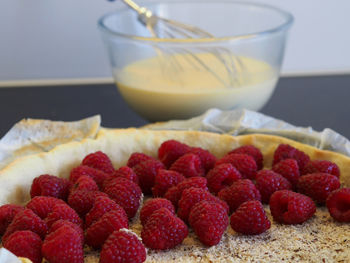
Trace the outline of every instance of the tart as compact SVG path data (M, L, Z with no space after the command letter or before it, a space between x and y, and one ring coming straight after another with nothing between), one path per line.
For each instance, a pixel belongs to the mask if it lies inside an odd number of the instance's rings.
M68 177L71 169L79 165L82 159L91 152L102 151L110 157L115 168L125 165L130 155L134 152L141 152L156 158L158 149L162 142L172 139L182 142L194 147L201 147L208 150L219 158L233 149L243 145L253 145L260 149L264 157L264 168L271 168L274 152L279 144L288 144L308 154L311 159L328 160L338 164L341 174L340 179L342 186L350 187L350 158L334 152L319 150L313 147L284 138L276 136L258 134L238 136L220 135L206 132L186 131L153 131L138 129L117 129L113 130L101 129L95 139L85 139L79 142L72 142L60 145L50 151L18 158L0 171L0 205L8 203L23 204L30 200L29 191L33 179L41 174L51 174L61 177ZM349 239L350 225L345 223L338 223L333 220L325 207L318 207L315 215L305 223L298 225L281 225L273 222L269 209L264 207L272 223L271 229L261 235L253 236L247 236L236 233L229 227L218 245L208 248L201 244L192 231L180 246L170 250L161 252L149 251L146 262L278 262L282 261L319 262L350 262L350 244ZM129 226L138 236L142 230L137 217ZM98 262L98 254L86 252L85 262Z

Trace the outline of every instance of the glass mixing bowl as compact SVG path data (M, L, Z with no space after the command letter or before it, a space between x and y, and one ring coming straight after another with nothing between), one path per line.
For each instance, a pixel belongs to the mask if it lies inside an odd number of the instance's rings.
M212 34L216 38L188 38L178 39L162 38L163 32L159 30L160 39L153 37L147 28L137 20L137 13L120 3L116 3L117 10L102 17L98 23L111 62L114 78L120 93L133 110L143 117L151 121L161 121L173 119L183 119L196 116L211 108L217 108L225 110L236 108L246 108L252 110L260 110L267 102L271 96L277 83L284 54L287 33L293 21L292 15L277 8L261 4L223 0L211 0L189 1L179 0L162 2L158 1L137 2L146 7L159 16L196 26Z

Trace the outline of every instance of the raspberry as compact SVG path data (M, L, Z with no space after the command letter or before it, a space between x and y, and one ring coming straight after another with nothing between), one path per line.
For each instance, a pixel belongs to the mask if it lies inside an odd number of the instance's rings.
M155 183L153 188L152 189L153 196L158 197L156 196L163 197L164 195L170 187L175 186L181 182L185 179L185 177L179 173L175 171L166 170L164 169L160 169L155 177Z
M261 201L261 197L260 193L250 179L242 179L233 183L230 187L226 188L225 188L218 193L218 197L229 205L231 214L233 212L243 203L250 200L256 200Z
M69 195L68 199L68 203L70 207L71 207L82 217L84 217L89 211L92 207L95 199L98 196L108 196L108 195L102 192L98 191L93 191L77 190Z
M52 212L53 209L56 204L61 204L65 205L66 204L63 200L52 197L42 196L36 196L27 203L26 208L30 209L37 215L42 219L45 219L48 215L48 214Z
M275 172L283 176L284 177L292 184L293 188L296 188L297 183L300 176L299 167L297 161L294 159L284 159L273 166L272 169Z
M110 185L106 187L105 192L108 196L124 209L129 219L134 217L140 205L141 197L142 193L140 187L131 181L124 178L118 178L114 179Z
M75 183L78 179L80 176L85 175L91 177L96 183L99 187L100 189L103 185L103 181L109 177L112 176L102 171L88 166L81 165L72 169L70 173L70 177L69 180L73 183Z
M76 224L73 223L69 221L60 219L54 222L49 230L48 234L49 234L56 231L57 230L61 227L64 226L68 226L72 228L79 234L80 239L82 246L84 243L84 232L82 228Z
M287 159L295 159L298 163L298 164L300 171L302 171L304 167L309 161L310 159L308 155L301 151L287 144L280 144L277 148L274 153L273 166L282 160Z
M146 225L145 224L150 216L157 210L164 207L168 209L172 214L175 214L175 209L171 202L169 200L162 198L152 198L154 199L149 199L149 200L145 202L140 212L140 220L142 225Z
M86 243L90 246L96 249L100 248L111 233L122 228L128 228L128 219L126 213L122 210L112 210L104 214L99 220L94 223L87 229L86 234Z
M293 192L289 190L280 190L272 194L269 204L271 213L275 221L284 224L299 224L304 222L313 216L316 210L316 206L312 199L302 194Z
M40 236L33 232L28 230L23 231L18 231L10 235L7 240L3 244L3 246L14 254L19 257L24 257L30 259L34 263L41 263L42 261L41 249L42 243Z
M115 177L122 177L126 179L130 180L137 184L139 184L139 179L135 172L134 173L133 169L127 166L123 166L119 168L119 169L115 171L114 176Z
M339 179L335 176L330 174L322 173L313 173L315 174L310 174L300 177L297 187L299 192L308 196L312 198L316 203L323 204L325 203L328 196L332 191L336 190L340 187L340 183Z
M131 168L127 166L122 166L124 167L121 167L117 170L115 172L113 175L113 176L107 178L103 183L103 190L110 184L111 184L114 179L119 177L124 178L133 182L139 185L139 179L137 175L132 168Z
M229 209L227 204L221 200L211 194L206 190L205 189L190 187L192 188L185 189L182 194L181 198L178 203L178 209L177 213L179 217L180 218L186 222L188 221L188 218L191 210L193 206L197 203L201 201L213 201L218 203L224 207L227 213Z
M70 191L71 192L78 190L96 191L100 190L99 189L96 183L91 177L84 175L82 175L77 179L75 183L71 186Z
M226 209L218 203L214 201L201 201L193 206L190 213L189 218L189 222L191 226L201 242L207 246L211 246L215 245L219 243L223 234L228 226L228 217Z
M171 201L171 202L175 208L175 210L177 209L177 205L179 200L180 200L182 192L180 192L178 188L176 186L172 186L174 187L169 188L165 195L164 196L167 200Z
M69 221L78 225L79 225L81 228L83 224L82 220L73 208L72 208L66 204L56 204L48 215L45 220L46 223L49 228L51 227L53 223L60 219Z
M261 195L262 202L265 203L269 203L270 196L276 191L281 190L291 190L292 186L290 182L285 178L281 175L270 170L261 170L257 173L256 180L256 186L259 191Z
M143 193L146 194L152 194L152 188L154 184L155 177L159 169L164 169L164 166L160 161L156 160L149 160L140 163L133 168L139 179L139 183Z
M215 167L211 170L208 173L206 177L207 177L208 183L208 187L211 192L216 194L221 190L226 187L230 186L233 182L238 180L242 178L241 175L237 169L230 164L228 163L224 163Z
M180 157L187 153L188 153L191 148L187 145L175 140L169 140L162 143L158 150L158 157L161 162L168 168Z
M5 231L12 221L16 214L24 209L22 206L11 204L8 204L0 206L0 235L4 234Z
M249 155L254 158L255 161L257 165L257 169L260 170L263 168L263 156L260 150L256 147L252 145L246 145L237 148L228 153L229 154L233 153L238 154L245 154Z
M105 242L102 248L100 256L100 263L109 263L113 262L118 263L143 263L146 259L146 249L142 243L135 234L123 230L114 231L108 238Z
M34 179L31 188L30 192L31 198L35 197L36 196L50 196L58 198L65 200L67 199L69 192L70 184L68 180L66 179L57 177L52 175L44 174Z
M81 242L81 238L78 232L73 228L67 225L63 225L55 231L46 236L42 246L42 254L45 259L51 263L84 263L84 255L83 248Z
M203 176L205 175L205 171L202 166L201 160L197 155L192 153L189 153L184 155L179 158L173 163L169 169L170 170L175 171L180 173L185 177L189 178L190 177L196 177Z
M233 230L239 233L250 235L255 235L260 234L264 232L270 228L271 224L267 217L261 202L254 200L245 202L238 207L236 211L232 214L230 220L230 224Z
M339 167L335 163L325 160L314 160L308 162L302 171L302 175L304 175L314 173L326 173L331 174L339 178L340 176L340 171Z
M207 190L207 179L203 177L191 177L193 178L188 178L181 182L176 186L172 187L168 190L164 196L164 198L165 198L171 201L175 208L177 208L178 202L180 200L183 190L184 190L191 187L202 188Z
M113 174L115 170L109 157L104 153L100 151L97 151L97 152L89 154L83 159L82 164L102 171L108 174Z
M329 212L332 217L336 220L340 222L350 222L350 188L343 188L332 192L328 197L327 200L326 204Z
M156 211L148 218L147 222L143 228L141 234L142 239L144 244L149 248L159 250L164 250L173 248L178 245L181 244L188 234L188 229L185 223L180 219L174 215L166 208L161 208Z
M47 232L48 228L45 222L32 211L33 210L28 209L24 209L16 214L16 215L11 223L8 227L2 239L3 242L6 242L7 239L12 233L23 230L29 230L37 234L43 239L45 236Z
M206 174L206 172L207 172L214 167L217 160L216 157L207 150L203 149L199 147L192 147L189 151L189 153L191 153L195 154L200 158L202 166Z
M139 163L150 160L154 160L156 159L152 157L142 153L134 152L136 153L132 153L128 160L127 165L128 167L132 168L139 164Z
M225 163L229 163L233 165L240 173L243 178L251 179L255 179L255 177L257 170L257 165L254 159L254 158L249 155L245 154L237 154L233 153L225 156L220 159L216 162L216 166Z
M93 223L98 220L106 213L112 210L123 210L123 208L121 207L116 203L108 197L102 196L98 196L100 197L96 197L94 204L91 210L86 214L85 221L85 227L87 228Z

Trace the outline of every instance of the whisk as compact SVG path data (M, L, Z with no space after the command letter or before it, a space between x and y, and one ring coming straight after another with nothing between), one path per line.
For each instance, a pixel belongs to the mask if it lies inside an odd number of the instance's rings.
M212 34L200 28L180 22L162 17L160 17L147 8L140 6L132 0L122 0L125 4L137 12L139 21L148 29L152 37L169 38L215 38ZM182 53L188 62L196 68L201 67L208 71L211 74L219 81L227 87L231 87L239 80L235 77L237 72L238 67L243 67L242 63L238 57L232 56L231 51L225 48L219 47L202 48L202 50L211 54L223 64L227 74L227 80L223 79L219 74L192 51L184 48L176 50L172 50L161 48L157 45L156 49L159 55L165 58L165 54L173 54ZM181 65L176 60L174 56L168 56L167 59L171 59L170 63L176 68L181 70Z

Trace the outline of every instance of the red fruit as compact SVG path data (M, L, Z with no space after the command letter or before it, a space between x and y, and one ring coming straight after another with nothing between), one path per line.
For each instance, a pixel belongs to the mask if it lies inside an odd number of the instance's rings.
M223 206L227 214L229 212L229 208L227 204L221 200L211 194L206 190L205 189L190 187L192 188L185 189L182 194L181 198L178 203L178 209L177 213L179 217L180 218L186 222L188 221L188 218L191 210L193 206L197 203L201 201L211 201L216 202Z
M217 160L217 158L207 150L203 149L199 147L192 147L189 151L189 153L191 153L195 154L200 158L202 166L205 172L205 173L212 169L214 167Z
M238 154L245 154L249 155L254 158L255 161L257 165L257 169L260 170L263 168L263 156L260 150L256 147L252 145L244 145L246 146L242 146L235 149L230 152L229 153L229 154L233 153Z
M262 202L265 203L269 203L270 197L275 191L282 190L292 190L292 186L290 182L285 178L281 175L270 170L261 170L257 173L256 180L256 186L259 191L261 195Z
M85 175L91 177L96 183L99 187L100 188L102 188L104 180L105 180L112 175L106 173L102 171L88 166L82 165L79 166L74 168L73 168L70 173L70 177L69 180L73 183L75 183L78 179L80 176Z
M161 162L168 168L180 157L187 153L188 153L191 148L187 145L175 140L169 140L162 143L158 150L158 157Z
M331 174L339 178L340 176L340 171L339 167L335 163L325 160L314 160L308 162L302 171L302 175L310 174L315 173L326 173Z
M207 185L207 179L203 177L191 177L193 178L188 178L181 182L176 186L172 187L168 190L164 196L164 198L165 198L171 201L175 208L177 208L178 201L180 200L183 190L184 190L191 187L201 188L207 190L208 190Z
M202 166L201 159L195 154L191 153L187 153L179 158L173 163L169 169L170 170L175 171L180 173L185 177L189 178L190 177L198 177L203 176L205 175L205 171Z
M48 262L53 263L84 263L84 253L83 248L81 242L81 238L78 232L73 228L67 225L62 226L55 231L46 236L42 246L42 255Z
M112 210L123 210L123 208L121 207L114 201L108 197L102 196L98 196L100 197L96 197L94 204L91 210L86 214L85 221L85 227L87 228L93 223L97 221L106 213Z
M134 152L136 153L132 153L128 160L127 165L128 167L132 168L142 162L150 160L154 160L156 159L152 157L142 153Z
M139 183L143 193L146 194L152 194L152 188L154 185L155 181L155 177L158 172L158 170L163 169L164 169L164 166L160 161L156 160L149 160L140 163L133 168L139 179Z
M110 159L106 154L100 151L97 151L97 152L89 154L83 159L82 164L102 171L108 174L113 174L114 172L114 168Z
M78 225L67 220L58 220L54 222L48 232L48 234L54 232L63 226L67 226L73 228L79 235L82 246L84 245L84 232L82 228Z
M169 188L165 195L164 196L167 200L171 201L171 202L175 208L176 211L177 209L177 205L179 200L180 200L182 192L180 192L178 188L176 186L172 186L174 187Z
M260 193L257 189L256 187L251 180L247 179L242 179L233 183L230 187L226 188L225 188L218 193L218 197L229 205L231 214L233 212L243 203L250 200L256 200L261 201L261 197Z
M326 204L329 212L332 217L337 221L342 222L350 222L350 188L343 188L332 192L328 197L327 200Z
M100 248L111 233L122 228L128 228L128 219L126 213L122 210L112 210L104 214L99 220L94 223L87 229L86 234L86 243L90 246L96 249Z
M205 245L210 246L215 245L219 243L224 232L225 232L228 225L228 217L226 209L218 203L214 201L201 201L193 206L190 213L189 218L189 222L191 226L201 242Z
M123 166L114 172L114 177L121 177L132 181L137 184L139 184L139 179L135 172L134 173L133 169L127 166Z
M119 177L114 179L110 185L106 187L105 192L108 196L124 209L129 219L134 217L140 205L142 192L139 186L131 181L124 178Z
M222 189L232 185L232 183L242 178L241 175L238 170L229 163L224 163L215 167L211 170L208 173L206 177L207 177L208 183L208 187L211 192L216 194Z
M255 235L260 234L264 232L270 228L271 224L267 217L261 202L254 200L245 202L239 206L237 210L232 214L230 220L230 224L233 230L239 233L250 235Z
M7 242L3 242L3 246L10 251L15 255L19 257L29 258L33 263L41 263L42 261L41 249L42 243L40 236L33 232L28 230L23 231L18 231L10 235L6 241Z
M27 203L26 208L30 209L37 215L42 219L44 219L49 215L47 214L51 213L55 205L60 204L66 205L64 204L66 204L63 200L52 197L42 196L36 196Z
M96 197L101 196L105 196L107 197L108 195L102 192L98 191L93 191L77 190L69 195L68 202L69 206L73 208L82 218L87 214L92 207L94 203Z
M299 192L308 196L312 198L316 203L323 204L325 203L328 196L332 191L337 190L340 186L340 181L336 176L324 173L313 173L315 174L310 174L300 177L298 183L297 187Z
M174 215L166 208L161 208L156 211L150 216L142 230L141 235L143 243L149 248L157 250L164 250L173 248L178 245L181 244L188 234L188 229L185 223L179 218Z
M2 238L2 242L6 242L7 238L13 233L19 231L25 230L29 230L37 234L43 239L45 236L47 232L48 228L45 222L32 211L33 210L28 209L24 209L16 214L16 215L11 223L8 227L5 233Z
M22 206L11 204L8 204L0 206L0 235L4 234L5 231L12 221L16 214L24 209Z
M119 263L143 263L146 259L146 250L144 246L137 236L137 235L129 231L124 231L123 229L118 231L114 231L108 238L105 242L102 248L100 256L100 263L112 263L110 262Z
M304 167L310 160L309 156L303 152L287 144L280 144L277 148L274 153L273 166L282 160L287 159L295 159L298 163L298 164L300 171L302 171Z
M297 161L294 159L284 159L279 162L272 167L272 170L277 173L283 176L284 177L292 184L293 188L295 188L297 184L298 180L300 176L299 167Z
M56 204L48 215L45 220L46 223L49 228L51 227L53 223L61 219L69 221L78 225L82 228L83 223L82 219L79 216L76 212L76 211L66 204Z
M166 170L164 169L160 169L155 177L155 181L154 186L152 189L153 196L155 197L160 196L158 197L163 197L167 190L173 186L175 186L184 180L185 180L185 177L181 174L175 171Z
M229 154L223 157L216 162L216 166L217 166L224 163L229 163L233 165L240 173L243 178L254 179L257 171L257 165L254 159L254 158L249 155L245 154L238 154L232 153L234 154Z
M91 177L84 175L82 175L77 179L75 183L71 186L70 191L71 192L78 190L96 191L100 190L96 183Z
M103 190L110 184L111 184L114 179L117 178L123 178L131 181L138 185L139 185L139 180L138 176L134 171L133 169L127 166L123 166L116 170L113 176L112 176L106 179L103 183Z
M57 177L52 175L45 174L39 176L34 179L31 188L30 192L31 198L35 197L36 196L50 196L58 198L65 200L67 199L69 192L70 184L68 180L66 179Z
M175 209L171 202L169 200L162 198L152 198L154 199L150 199L145 202L140 212L140 220L142 225L146 225L145 224L150 216L156 211L161 208L166 208L173 214L175 214Z
M280 190L272 194L269 204L271 213L275 221L284 224L298 224L302 223L306 221L313 216L316 210L316 206L312 199L305 195L293 192L289 190Z

